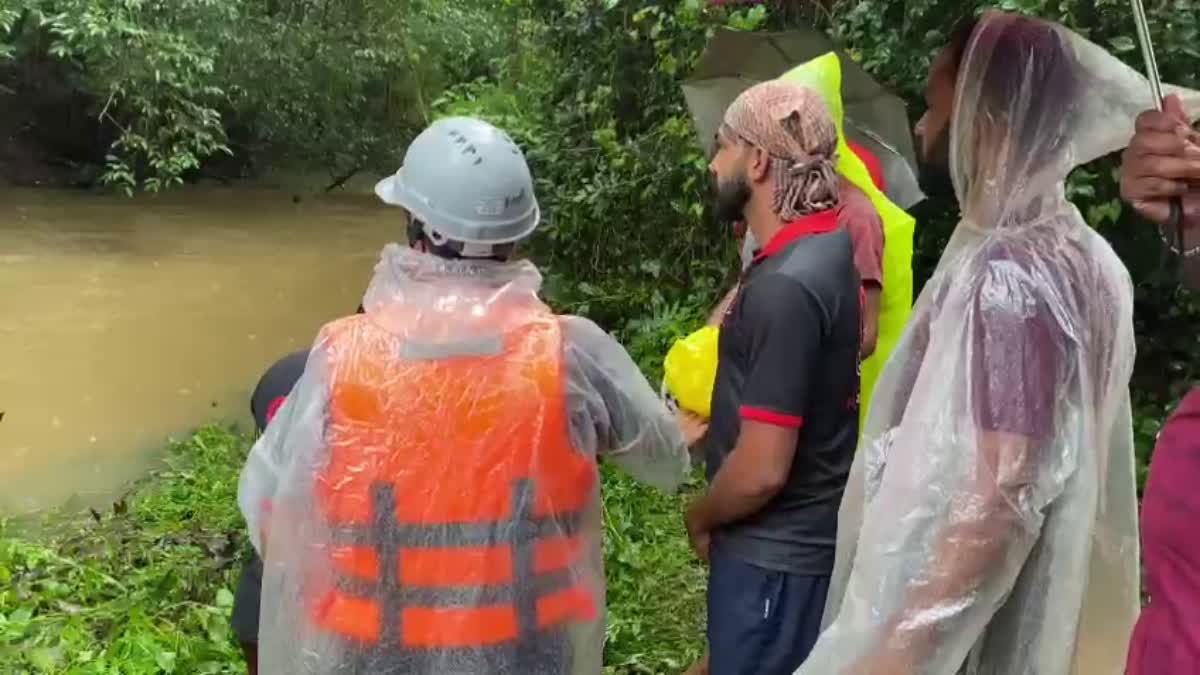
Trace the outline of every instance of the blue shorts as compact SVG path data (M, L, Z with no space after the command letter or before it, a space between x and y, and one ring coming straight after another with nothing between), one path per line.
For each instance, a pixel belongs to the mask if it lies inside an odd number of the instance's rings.
M792 574L764 569L713 550L710 554L710 573L708 591L708 622L707 635L710 653L709 675L791 675L807 658L819 634L829 583L829 575L816 576Z

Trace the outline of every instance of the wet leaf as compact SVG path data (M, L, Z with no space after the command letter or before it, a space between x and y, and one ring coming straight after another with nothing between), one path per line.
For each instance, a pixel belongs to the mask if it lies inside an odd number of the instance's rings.
M32 610L25 608L18 608L8 615L7 622L10 626L23 627L29 623L33 615Z
M31 665L40 671L45 672L52 672L56 670L62 655L62 651L61 646L53 648L47 647L38 647L31 650L27 657Z
M59 600L55 603L59 610L69 615L79 614L82 610L80 606Z

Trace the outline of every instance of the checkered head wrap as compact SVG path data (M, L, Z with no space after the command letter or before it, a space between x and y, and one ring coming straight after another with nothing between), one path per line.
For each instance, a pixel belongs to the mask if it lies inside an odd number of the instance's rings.
M834 207L838 201L836 162L837 132L828 109L818 94L810 89L778 81L769 81L754 86L742 93L727 110L720 131L726 143L741 139L764 150L771 158L771 173L775 179L773 209L785 222Z

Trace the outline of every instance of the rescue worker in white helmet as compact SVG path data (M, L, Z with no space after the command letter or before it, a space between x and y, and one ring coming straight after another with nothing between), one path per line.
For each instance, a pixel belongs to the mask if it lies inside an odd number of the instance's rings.
M264 675L390 673L522 674L601 673L604 635L604 586L597 456L608 457L645 482L673 490L685 475L689 455L678 424L620 344L587 319L555 315L537 298L542 276L529 261L510 261L514 245L534 232L541 215L523 153L503 131L473 118L447 118L434 123L411 143L399 172L377 184L379 198L409 212L409 246L387 245L363 301L365 313L330 323L319 334L301 379L255 447L241 478L238 500L264 564L259 657Z

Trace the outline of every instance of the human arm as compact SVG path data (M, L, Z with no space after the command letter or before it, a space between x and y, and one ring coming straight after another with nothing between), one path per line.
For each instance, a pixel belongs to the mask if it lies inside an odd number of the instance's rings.
M863 285L862 330L860 353L863 360L869 358L874 352L877 346L881 297L882 289L880 285L866 281Z
M747 370L742 392L740 431L733 450L727 455L713 479L708 492L694 503L688 514L689 530L696 536L753 514L769 502L787 483L808 402L810 382L820 357L820 347L829 322L814 296L805 286L780 275L760 278L742 303L739 317L750 337Z
M858 273L863 290L861 359L865 360L874 353L877 343L881 293L882 292L884 235L882 219L874 205L864 193L844 179L841 183L842 201L838 211L838 224L848 232L852 243L855 268Z
M708 319L706 325L711 326L720 326L723 321L725 315L737 294L738 289L738 285L735 284L723 297L713 310Z
M1185 229L1194 230L1200 227L1200 133L1191 127L1179 96L1172 95L1164 98L1164 111L1151 110L1141 113L1136 120L1134 136L1122 156L1120 188L1122 197L1143 217L1162 226L1170 216L1170 201L1175 197L1182 201Z
M1028 469L1029 438L1016 434L980 432L976 440L982 456L990 455L994 465L984 459L966 489L952 497L948 516L938 531L926 566L911 580L902 608L887 618L877 639L848 672L853 675L890 675L903 672L956 672L956 666L987 625L993 611L1012 588L1036 540L1036 530L1029 528L1029 519L1013 502L1019 493L1011 479Z
M743 419L737 445L722 464L706 494L691 505L687 517L688 530L692 533L707 533L723 525L749 516L760 510L784 487L792 464L800 428Z
M567 395L570 419L569 425L573 440L580 448L608 458L639 480L668 491L676 489L685 477L689 461L688 450L677 418L665 405L625 350L618 342L591 321L580 317L567 316L560 319L563 329Z
M879 637L852 673L870 675L897 672L953 672L1014 586L1039 535L1045 508L1061 494L1071 463L1056 453L1077 450L1057 441L1056 407L1065 390L1066 352L1070 344L1058 327L1053 311L1014 265L994 262L962 318L967 324L960 353L964 359L966 388L952 398L960 400L940 407L968 423L961 433L972 443L955 447L954 437L935 427L925 430L931 451L957 453L960 458L943 458L946 477L929 479L946 505L939 517L920 520L922 527L908 533L909 541L927 541L927 554L904 572L909 581L883 623Z
M937 294L937 309L924 308L922 346L903 346L891 358L913 374L898 391L909 396L902 415L858 452L852 474L866 485L844 499L838 526L851 529L847 559L841 563L826 629L799 675L879 675L897 673L955 674L1001 606L1015 596L1037 594L1049 581L1033 577L1015 586L1039 537L1047 508L1059 498L1080 459L1078 427L1063 424L1076 418L1059 412L1084 406L1073 370L1074 331L1059 328L1059 310L1035 284L1033 276L1001 261L977 279L941 280L949 291Z

